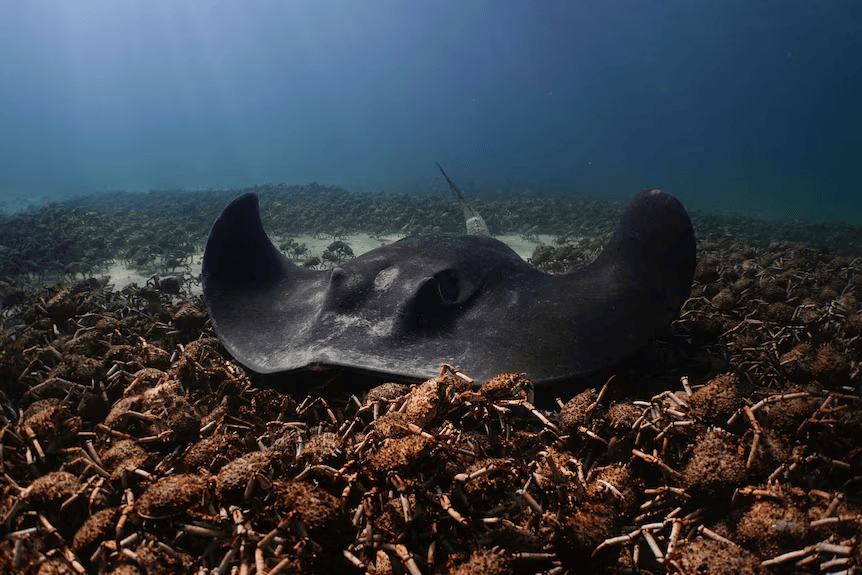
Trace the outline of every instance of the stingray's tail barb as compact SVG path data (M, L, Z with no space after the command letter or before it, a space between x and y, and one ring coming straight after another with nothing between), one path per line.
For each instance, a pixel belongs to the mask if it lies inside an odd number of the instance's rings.
M458 187L447 175L440 164L436 162L437 166L443 175L450 187L453 193L463 207L468 235L481 235L490 236L489 230L483 219L476 210L475 211L466 200Z

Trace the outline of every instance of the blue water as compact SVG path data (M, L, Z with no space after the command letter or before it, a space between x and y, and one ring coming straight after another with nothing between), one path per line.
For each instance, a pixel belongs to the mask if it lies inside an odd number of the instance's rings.
M480 195L531 193L623 200L647 185L677 194L691 209L862 224L860 164L862 144L862 2L769 0L557 1L446 0L429 2L371 0L262 2L42 0L0 3L0 199L8 210L67 196L111 190L235 187L268 182L338 184L352 189L401 191L446 190L433 162L439 161L464 189Z

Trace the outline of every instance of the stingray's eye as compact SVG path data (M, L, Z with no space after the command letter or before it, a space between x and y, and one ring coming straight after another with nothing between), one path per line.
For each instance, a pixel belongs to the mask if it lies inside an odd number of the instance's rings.
M437 293L439 297L439 301L444 305L450 305L456 303L459 294L457 277L453 270L446 270L435 275L432 280L436 285Z
M454 271L450 270L445 270L430 277L425 278L419 286L415 296L415 303L418 308L429 311L443 307L447 307L456 304L459 294L459 286L457 277Z
M337 266L332 269L326 291L325 309L334 310L347 310L352 309L363 302L369 289L368 282L343 266Z
M412 329L440 328L453 318L458 312L459 285L456 273L451 270L445 270L430 277L424 278L419 285L409 305L409 312L404 316L410 318L409 322Z

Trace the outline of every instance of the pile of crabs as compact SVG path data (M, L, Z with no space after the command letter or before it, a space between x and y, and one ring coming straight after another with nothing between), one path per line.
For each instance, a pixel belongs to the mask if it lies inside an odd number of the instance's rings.
M4 312L0 337L0 485L0 573L173 573L452 573L465 574L614 572L686 573L859 572L862 525L862 415L859 389L862 316L855 292L862 284L862 263L800 248L703 245L694 291L671 330L642 355L572 397L540 404L525 374L502 374L486 382L473 382L469 366L442 365L438 376L418 385L387 383L351 392L316 389L305 397L257 384L232 360L212 333L200 299L164 282L117 292L100 279L39 291Z

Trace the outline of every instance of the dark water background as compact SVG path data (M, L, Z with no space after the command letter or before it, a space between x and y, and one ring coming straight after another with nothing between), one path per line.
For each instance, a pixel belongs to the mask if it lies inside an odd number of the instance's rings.
M322 2L104 1L77 0L73 2L5 2L0 7L0 196L8 211L74 195L114 190L234 188L270 182L335 184L354 190L449 194L433 163L439 160L469 194L491 200L531 194L625 200L643 186L659 187L679 196L690 208L720 213L862 224L860 160L862 149L862 2L729 0L527 2L473 1L410 2L377 0Z

